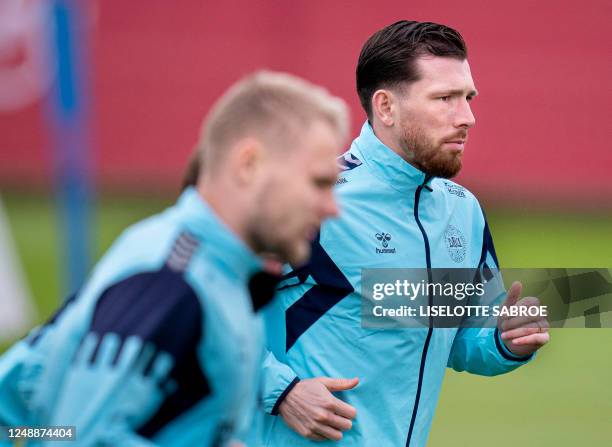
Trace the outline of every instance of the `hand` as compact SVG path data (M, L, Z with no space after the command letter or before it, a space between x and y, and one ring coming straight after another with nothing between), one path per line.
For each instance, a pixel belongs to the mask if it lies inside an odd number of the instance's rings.
M501 333L501 338L508 349L514 354L520 357L528 356L550 341L550 335L548 331L549 325L548 320L542 315L532 316L501 317L498 323L498 327ZM504 303L504 307L518 306L519 307L531 307L540 305L538 298L534 297L525 297L520 299L522 288L521 282L514 282L508 291L506 299Z
M332 392L347 390L354 388L360 381L356 378L352 379L320 377L302 380L295 385L282 402L279 408L279 412L288 426L301 435L311 440L341 440L343 431L349 430L352 426L352 420L356 415L355 408L332 395Z

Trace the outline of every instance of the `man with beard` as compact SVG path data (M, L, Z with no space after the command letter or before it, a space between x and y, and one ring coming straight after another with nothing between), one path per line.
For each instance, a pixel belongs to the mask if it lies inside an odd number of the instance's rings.
M254 314L267 298L250 292L262 281L260 253L273 253L285 262L302 263L309 257L312 238L322 220L338 213L332 190L338 173L335 159L348 130L348 115L344 102L315 85L284 73L259 72L236 83L218 100L205 121L196 156L203 167L172 207L127 229L97 265L88 281L48 323L37 329L0 358L0 426L74 426L78 446L225 446L248 431L256 397L263 342L261 319Z
M477 94L468 63L466 46L459 33L448 27L432 23L401 21L382 29L369 38L361 52L357 68L357 90L368 120L348 151L340 159L342 172L335 188L341 208L340 218L322 224L309 264L286 271L276 300L265 312L269 352L264 364L263 406L265 411L263 436L257 446L314 446L314 441L335 440L341 446L425 446L446 367L487 376L506 373L530 361L535 351L548 342L547 323L543 317L505 319L496 323L499 327L434 329L433 325L407 330L374 330L361 327L361 274L363 268L465 268L483 271L499 267L486 219L474 195L449 179L460 171L469 129L476 123L469 104ZM521 283L514 283L507 294L502 288L497 298L507 306L537 306L537 298L520 298Z

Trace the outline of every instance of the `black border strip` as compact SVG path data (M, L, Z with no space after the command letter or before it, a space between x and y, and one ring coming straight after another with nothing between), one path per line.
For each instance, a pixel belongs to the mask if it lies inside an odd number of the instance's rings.
M406 443L406 447L410 446L412 436L414 429L422 389L424 372L427 358L428 350L433 331L433 317L429 316L429 328L422 351L420 368L414 405L411 418ZM422 190L430 179L432 177L426 176L422 184L418 186L415 192L414 217L417 224L422 234L424 240L428 278L429 282L433 282L432 281L430 250L429 240L424 228L419 219L418 210L419 202ZM428 303L430 307L433 305L431 293L428 298ZM431 191L431 187L426 189Z

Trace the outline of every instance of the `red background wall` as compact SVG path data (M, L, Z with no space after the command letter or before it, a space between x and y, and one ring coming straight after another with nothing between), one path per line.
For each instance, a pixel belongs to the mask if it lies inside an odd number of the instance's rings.
M164 1L160 0L134 1L107 0L90 3L88 16L92 24L90 52L95 173L100 185L135 188L176 188L186 160L197 137L201 120L216 97L239 77L261 67L289 71L328 87L332 92L346 99L352 108L354 135L365 120L354 90L354 70L360 47L370 34L397 19L436 20L457 28L468 42L472 72L481 96L472 104L478 123L471 133L460 182L481 194L509 199L540 199L561 201L604 200L612 207L610 110L612 69L610 58L612 4L609 0L501 1L454 0L422 1L257 1L211 2L199 0ZM40 102L18 111L0 113L0 186L25 183L43 185L51 181L51 156Z

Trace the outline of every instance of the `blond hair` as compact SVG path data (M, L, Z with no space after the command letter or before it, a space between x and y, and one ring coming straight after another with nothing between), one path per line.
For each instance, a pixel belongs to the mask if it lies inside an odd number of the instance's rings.
M347 105L342 99L333 96L325 89L302 79L285 73L266 71L259 71L235 83L214 105L203 124L200 139L196 149L199 164L206 166L206 170L215 168L231 144L245 137L253 136L272 146L281 147L288 149L299 142L300 130L307 128L316 122L323 122L328 124L337 136L339 144L343 144L348 136L349 128L349 117Z

